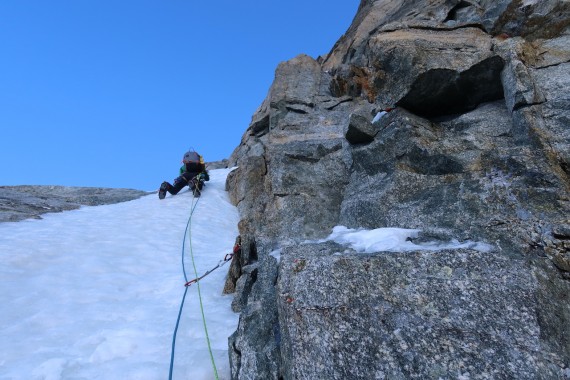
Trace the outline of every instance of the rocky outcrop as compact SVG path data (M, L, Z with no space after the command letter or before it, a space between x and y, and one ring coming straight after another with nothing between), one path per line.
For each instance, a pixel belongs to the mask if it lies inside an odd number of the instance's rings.
M352 24L327 56L316 59L302 55L279 65L267 97L261 105L227 166L238 166L228 177L227 187L241 214L242 252L239 259L233 309L241 312L239 327L229 341L234 379L402 379L475 378L559 379L570 376L570 99L570 3L551 0L449 1L424 0L412 1L363 0ZM493 247L487 252L466 248L435 251L359 253L323 240L337 224L353 228L399 227L421 229L424 242L482 241ZM395 108L380 118L379 111Z
M227 158L222 160L218 161L207 162L206 164L206 168L207 170L222 169L227 168L228 162Z
M140 190L79 187L49 186L29 186L0 186L0 222L14 222L29 218L40 219L42 214L76 209L84 205L92 206L117 203L136 199L149 193Z

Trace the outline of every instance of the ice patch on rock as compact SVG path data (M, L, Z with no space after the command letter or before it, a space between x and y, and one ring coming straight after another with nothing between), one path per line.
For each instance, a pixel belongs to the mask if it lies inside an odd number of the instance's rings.
M333 241L348 246L358 252L363 253L371 253L384 251L395 252L424 250L433 251L464 248L477 250L483 252L488 252L492 249L491 245L485 243L469 241L461 242L454 240L447 242L433 242L418 244L413 243L411 239L418 237L421 230L417 229L389 228L380 228L371 230L361 229L350 229L344 226L336 226L328 237L320 242L329 241Z

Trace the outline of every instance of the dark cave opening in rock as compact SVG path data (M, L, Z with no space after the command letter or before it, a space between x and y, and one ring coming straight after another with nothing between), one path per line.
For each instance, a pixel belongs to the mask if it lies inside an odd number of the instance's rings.
M467 9L465 8L473 7L473 4L470 3L466 1L461 1L456 5L449 11L447 16L444 22L452 20L457 20L458 16L458 15L461 11Z
M462 72L448 69L433 69L420 74L413 83L410 90L396 105L406 109L420 116L430 119L437 118L445 115L460 114L473 110L481 103L502 99L504 95L500 75L504 62L499 56L494 56L476 64L467 70Z

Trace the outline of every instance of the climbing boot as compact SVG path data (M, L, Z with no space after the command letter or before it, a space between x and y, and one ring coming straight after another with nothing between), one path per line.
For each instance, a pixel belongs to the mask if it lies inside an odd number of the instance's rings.
M158 192L158 196L161 200L165 198L168 187L168 183L167 182L163 182L160 187Z

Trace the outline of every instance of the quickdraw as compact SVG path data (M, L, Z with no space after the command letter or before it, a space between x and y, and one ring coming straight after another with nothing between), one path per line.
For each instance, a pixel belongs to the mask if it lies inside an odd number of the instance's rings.
M205 273L201 276L191 280L185 283L184 287L188 287L195 283L196 283L211 273L215 270L221 267L226 263L229 261L231 261L233 257L235 252L237 252L235 245L234 247L234 251L233 253L229 253L225 255L224 259L220 260L217 265ZM239 250L239 246L237 249Z

